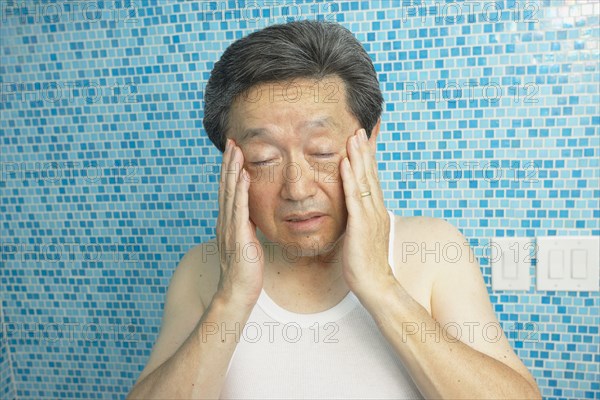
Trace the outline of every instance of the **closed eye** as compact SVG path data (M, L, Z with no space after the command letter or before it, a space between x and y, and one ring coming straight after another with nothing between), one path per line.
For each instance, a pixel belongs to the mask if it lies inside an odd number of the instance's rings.
M322 158L332 157L332 156L336 154L334 153L319 153L315 154L315 156Z
M260 167L265 166L276 163L278 159L268 159L270 160L266 160L249 162L249 164L256 167ZM320 158L328 158L333 156L337 153L315 153L314 156Z
M271 160L266 160L260 161L250 162L251 165L257 167L265 166L275 162L277 160L273 159L269 159Z

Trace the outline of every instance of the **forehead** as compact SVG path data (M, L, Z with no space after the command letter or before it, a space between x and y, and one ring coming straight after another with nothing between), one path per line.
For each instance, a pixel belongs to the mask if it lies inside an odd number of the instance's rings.
M324 128L331 130L343 130L350 124L358 122L348 110L345 92L345 86L342 80L336 77L326 77L320 80L308 79L299 79L258 84L236 99L231 108L229 129L226 135L239 141L248 139L259 134L280 132L288 130L298 131L304 129Z

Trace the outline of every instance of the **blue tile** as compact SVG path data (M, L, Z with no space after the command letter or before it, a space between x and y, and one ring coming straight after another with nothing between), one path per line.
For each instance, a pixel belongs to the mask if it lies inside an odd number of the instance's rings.
M378 147L386 205L401 215L435 215L457 225L473 244L487 285L492 275L482 248L490 237L600 235L599 145L600 123L598 63L589 58L585 39L597 29L597 15L557 20L567 2L545 0L531 4L510 0L495 2L486 12L464 2L416 3L411 13L391 2L356 2L285 1L269 7L246 1L200 2L144 2L129 8L124 1L118 21L105 19L117 11L103 13L100 21L92 23L76 10L61 15L76 20L42 21L3 14L0 73L2 170L2 238L29 244L56 242L100 243L121 259L134 255L139 261L131 265L104 260L81 260L37 268L10 260L0 271L0 285L3 295L3 322L74 321L108 327L132 326L138 338L93 344L59 343L56 350L39 342L0 341L0 398L97 398L99 393L124 396L144 365L158 333L165 291L174 267L187 249L214 236L220 156L207 139L202 126L204 86L218 57L231 42L263 26L292 19L298 13L308 18L339 21L363 40L379 74L386 102ZM538 379L545 398L600 398L597 375L600 317L595 293L527 291L495 295L488 286L496 314L502 323L522 323L509 340ZM60 100L50 102L48 84L63 84ZM526 322L535 324L538 342L517 340L529 334ZM423 163L423 169L407 177L405 162ZM47 166L57 162L63 175L54 181ZM16 385L9 381L8 350L13 358ZM588 9L583 4L568 2L569 11L581 13ZM492 164L501 166L502 178L489 179ZM460 165L444 175L441 170L452 162ZM71 10L69 3L59 0L51 4ZM38 363L39 354L46 369L26 367ZM64 84L76 85L69 99ZM464 12L455 18L449 11L454 7ZM411 93L407 83L423 84ZM95 86L102 92L96 99Z

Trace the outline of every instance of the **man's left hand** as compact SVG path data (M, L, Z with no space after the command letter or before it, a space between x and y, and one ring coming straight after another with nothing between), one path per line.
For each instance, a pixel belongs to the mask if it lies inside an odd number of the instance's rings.
M348 138L347 145L347 153L349 157L342 160L340 169L348 214L347 226L343 244L342 260L343 264L343 275L350 289L362 300L367 296L375 295L388 284L394 281L393 273L388 261L389 245L390 218L384 204L382 191L377 174L377 163L375 157L375 141L368 140L364 129L359 129L356 134Z

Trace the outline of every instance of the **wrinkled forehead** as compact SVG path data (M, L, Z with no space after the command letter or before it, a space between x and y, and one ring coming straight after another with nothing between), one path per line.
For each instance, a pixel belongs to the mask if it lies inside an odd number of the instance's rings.
M313 124L343 125L349 117L346 99L344 82L336 76L330 76L320 79L301 78L287 81L266 82L255 85L235 99L231 108L227 136L231 137L248 129L260 128L262 125L271 123L275 125L290 123L294 120L311 120Z

